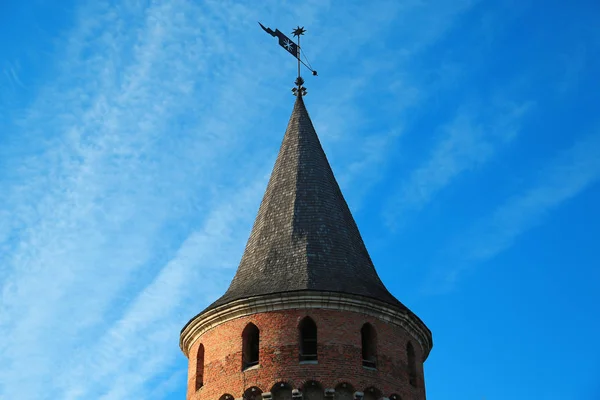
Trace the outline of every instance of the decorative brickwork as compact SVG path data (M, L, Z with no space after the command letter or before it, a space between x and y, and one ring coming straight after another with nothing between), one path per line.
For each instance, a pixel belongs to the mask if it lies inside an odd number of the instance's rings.
M293 389L300 389L306 396L313 397L305 391L306 382L314 381L324 388L320 393L325 397L325 389L338 387L339 383L349 383L346 391L340 390L340 397L356 392L364 392L365 399L374 400L396 394L402 399L420 400L425 399L423 383L423 355L415 345L417 387L410 386L406 345L412 339L402 327L390 324L360 313L345 311L313 309L309 310L298 309L260 313L233 319L203 333L190 348L190 354L194 356L201 343L205 350L204 384L200 390L194 391L197 366L192 356L189 364L188 399L199 400L218 399L226 392L239 399L248 388L257 387L264 393L270 393L275 400L275 384L282 382L289 384L289 396ZM298 332L300 321L308 315L315 321L319 332L318 359L316 363L306 364L299 361ZM256 325L260 331L260 362L258 366L242 371L242 332L249 322ZM366 323L371 324L378 334L378 361L376 369L363 367L360 329Z

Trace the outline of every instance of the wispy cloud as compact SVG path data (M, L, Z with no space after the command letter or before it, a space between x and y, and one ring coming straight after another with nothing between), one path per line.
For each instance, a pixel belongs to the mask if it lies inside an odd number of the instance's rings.
M389 154L396 148L400 137L405 130L407 115L414 113L429 99L428 91L432 90L431 85L422 82L420 68L414 68L414 59L445 36L478 1L474 0L439 3L434 13L429 6L421 1L383 2L384 6L374 8L370 17L359 20L365 27L355 27L351 40L336 49L347 57L336 74L328 78L323 88L334 95L315 105L314 119L341 186L349 199L353 211L359 210L364 197L378 182L390 158ZM374 59L362 57L362 51L368 51L365 41L372 47L371 39L392 34L395 39L394 48L382 52L390 57ZM334 25L324 34L334 37L343 35L339 26ZM338 158L344 162L344 170L336 169ZM362 5L357 5L360 11L350 9L350 13L364 12Z
M498 150L512 141L519 132L522 119L533 105L532 101L517 103L503 101L498 105L493 104L464 106L459 110L453 120L440 129L439 139L434 145L429 155L410 175L391 196L384 210L384 217L390 227L395 229L404 213L418 211L432 200L434 196L466 172L479 168L494 156Z
M74 399L84 398L123 399L138 397L142 388L154 390L154 398L161 398L170 387L156 382L163 373L167 382L182 376L169 370L180 356L177 336L184 323L224 290L237 264L272 163L284 128L263 118L285 94L271 82L280 66L275 62L257 62L278 49L253 42L247 33L275 4L247 7L236 2L132 2L92 2L75 11L76 26L59 41L58 76L36 91L28 109L15 115L13 130L0 139L12 143L19 139L19 148L0 145L0 160L5 166L0 173L0 278L2 282L0 325L0 398L37 399L49 398ZM385 159L385 150L399 132L386 130L385 137L371 136L358 156L337 155L341 165L349 165L347 180L369 173ZM302 13L305 24L326 18L332 5L316 1L302 6L277 4L278 12L293 22ZM373 8L372 21L384 16L391 22L393 14L407 9L391 1L386 7ZM339 106L342 111L352 110L361 93L359 84ZM363 140L347 118L346 145L353 146ZM338 63L337 56L321 51L320 63L333 69ZM337 42L341 49L356 49L362 41L349 37ZM452 17L472 2L451 6L439 8ZM419 43L432 43L444 30L431 29ZM380 31L364 31L363 45L390 27L383 24ZM389 65L374 69L365 79L375 79ZM335 112L324 111L320 120L333 121ZM413 2L417 15L426 15L428 10ZM342 88L347 83L340 79L329 88ZM331 32L344 28L331 22Z
M239 259L236 251L248 232L238 227L251 225L252 213L248 210L258 202L266 184L266 176L247 187L228 192L219 193L220 197L234 199L222 203L210 212L203 226L188 237L170 260L148 286L143 289L109 330L97 340L97 344L85 349L85 359L72 369L66 368L58 379L65 388L65 399L102 394L101 399L120 399L128 397L169 367L181 355L177 349L179 331L191 316L195 315L205 304L219 295L223 287L231 277L231 270L223 270L223 266L233 266ZM88 375L90 370L97 371L92 378Z
M119 333L119 325L109 326L123 314L131 320L129 309L140 310L139 301L151 301L154 290L139 298L130 291L158 279L169 299L169 283L175 280L161 264L179 245L177 236L168 235L173 223L180 224L179 234L202 223L203 212L187 221L191 210L212 206L223 194L202 171L213 171L212 178L221 175L218 165L236 145L243 145L236 131L244 122L243 116L230 114L229 108L240 109L248 100L231 90L237 85L253 90L258 83L246 85L244 74L227 84L228 77L214 77L201 71L213 68L211 56L220 55L233 68L239 55L219 39L221 32L206 33L224 22L208 8L177 1L144 7L134 1L113 7L107 4L80 12L80 24L68 38L62 76L44 88L15 131L29 147L31 156L24 161L7 152L5 159L12 168L2 178L2 208L13 212L1 214L2 238L2 312L0 319L1 353L0 396L8 398L80 398L84 393L95 398L104 391L117 393L112 398L129 398L114 380L100 386L64 386L73 365L82 365L103 331ZM211 100L197 105L194 100L203 90L211 93ZM114 359L98 371L98 376L115 371ZM258 109L259 103L248 106L246 116ZM144 323L145 313L136 317L145 328L153 321ZM179 326L172 326L175 346ZM220 118L228 118L227 127L220 124ZM200 117L194 116L200 105L203 109ZM153 365L157 372L165 367ZM129 363L120 372L128 371Z
M17 62L9 63L6 64L2 71L6 80L11 88L11 89L15 89L18 87L22 89L26 88L24 84L19 77L19 73L20 65L17 60Z
M435 271L439 286L436 290L446 291L452 289L461 275L467 270L474 268L481 262L492 258L511 247L518 238L532 228L543 222L549 213L597 182L600 178L600 134L596 132L577 141L571 148L561 153L538 173L530 188L519 194L510 198L490 215L465 231L458 240L451 244L445 267Z

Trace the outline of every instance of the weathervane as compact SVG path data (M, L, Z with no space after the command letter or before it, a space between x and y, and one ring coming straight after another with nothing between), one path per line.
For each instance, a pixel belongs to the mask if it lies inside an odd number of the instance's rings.
M295 43L284 34L276 28L275 32L271 29L264 26L259 21L259 24L264 31L270 34L270 35L279 39L279 45L282 47L292 55L296 57L298 64L298 75L295 82L296 87L292 89L293 94L297 96L302 96L306 95L306 88L302 86L305 80L301 76L301 64L303 65L312 72L313 76L317 76L317 71L313 69L308 61L304 62L301 58L300 36L306 32L305 28L299 26L292 32L293 36L297 37L297 43Z

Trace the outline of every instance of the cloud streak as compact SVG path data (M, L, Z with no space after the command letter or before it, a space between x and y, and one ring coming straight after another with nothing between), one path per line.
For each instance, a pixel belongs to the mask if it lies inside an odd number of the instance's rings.
M486 223L486 231L492 232L491 236L484 234L479 236L481 240L468 255L469 260L477 261L491 258L511 246L515 239L528 230L540 223L548 213L582 192L600 178L600 134L595 133L578 141L569 149L558 155L556 159L542 171L534 186L525 192L510 199L495 211Z
M169 262L160 271L150 284L139 293L120 319L98 340L98 344L86 350L86 360L94 361L80 363L74 371L68 369L63 373L66 398L78 398L104 392L107 382L113 382L100 399L122 399L140 390L145 383L173 364L176 358L182 356L176 351L179 331L188 319L199 311L202 306L220 294L220 290L230 277L230 270L223 274L222 265L235 265L238 257L234 251L245 238L245 231L236 228L242 225L249 225L252 217L249 212L241 213L237 210L248 210L250 206L256 204L266 185L266 178L232 193L220 193L224 197L234 197L234 201L226 202L212 210L201 228L186 239ZM86 377L92 369L99 372L90 379Z
M194 99L200 89L216 93L212 102L204 105L222 117L229 107L239 107L240 101L229 97L232 92L215 90L225 80L197 74L203 68L209 69L207 51L218 54L228 48L210 49L219 42L216 34L213 41L197 28L210 29L214 16L186 2L155 3L146 8L132 2L117 7L107 6L85 10L80 17L81 24L70 37L61 78L47 86L19 124L18 132L30 143L32 155L24 162L9 158L15 176L3 176L3 206L15 212L2 214L3 271L2 312L0 319L0 336L4 337L0 359L7 368L0 371L0 395L7 398L39 399L46 392L48 397L79 398L85 393L96 397L100 387L57 387L57 371L69 371L69 365L82 365L88 355L89 346L114 318L127 311L132 298L129 290L161 276L161 261L178 248L177 240L165 235L178 220L183 226L191 208L211 206L216 192L208 180L196 180L195 172L213 169L237 141L235 129L242 121L233 115L225 129L216 117L205 116L202 120L184 118L183 114L194 113ZM130 15L143 15L129 31L124 28ZM130 397L115 387L115 398ZM197 200L193 193L210 193ZM178 133L169 136L175 125ZM31 374L39 378L30 383Z
M596 132L579 140L570 148L560 153L540 171L530 188L523 192L510 198L490 215L477 223L469 229L452 246L450 268L444 268L442 288L443 292L452 289L462 274L489 259L510 248L517 239L529 230L542 223L549 213L581 193L600 179L600 134Z
M246 35L260 15L268 13L272 5L247 7L235 2L131 2L92 2L75 11L76 26L59 41L57 76L35 91L30 106L16 117L0 151L3 165L0 176L0 267L2 313L0 319L0 398L123 399L138 397L142 389L161 399L181 374L170 370L184 362L178 348L178 334L183 324L223 291L239 259L270 170L284 129L264 118L284 96L268 77L280 75L278 62L250 63L247 58L266 59L278 48L256 43ZM358 157L343 154L363 139L347 120L343 144L335 157L342 166L349 165L346 177L348 183L377 169L386 158L385 150L397 136L396 130L370 137ZM291 20L303 13L306 24L326 17L331 6L324 2L306 3L306 9L279 5L279 12ZM360 85L338 104L342 111L352 110L361 94ZM406 5L373 9L373 19L384 15L389 20ZM337 44L345 50L368 44L372 38L368 34L360 43L351 37ZM320 63L333 69L338 63L335 54L322 54ZM418 43L431 44L444 30L432 30ZM324 122L336 119L334 110L324 110L318 118ZM375 80L385 68L372 68L364 83ZM427 10L412 1L416 14L425 15ZM459 14L450 5L442 10L454 17ZM327 88L342 88L347 82L341 79ZM386 32L386 24L370 35ZM332 33L341 26L330 23ZM392 98L401 103L401 93Z
M463 106L452 120L440 129L440 137L423 163L413 170L410 175L391 196L384 210L384 217L389 227L395 228L406 213L418 211L430 203L436 194L444 189L466 172L479 168L495 156L498 150L512 142L520 130L521 121L534 104L530 102L514 103L505 100L490 108L494 111L484 111L484 106Z

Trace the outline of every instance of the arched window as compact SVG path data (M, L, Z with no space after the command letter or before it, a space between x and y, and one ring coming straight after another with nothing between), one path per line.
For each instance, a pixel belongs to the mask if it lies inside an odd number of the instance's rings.
M374 387L369 387L363 390L363 400L380 400L383 396L382 392L378 389Z
M411 342L407 342L407 355L408 363L409 381L411 386L416 387L417 385L417 375L416 366L415 353L414 348Z
M301 322L299 326L300 336L300 361L313 361L317 360L317 327L314 321L309 317L305 317Z
M311 380L303 383L302 390L303 400L324 400L325 396L324 393L324 389L318 381Z
M262 400L262 391L259 387L254 386L245 390L242 396L244 400Z
M334 400L354 400L354 394L355 390L353 386L348 383L344 382L343 382L336 385L334 395Z
M242 334L243 341L242 352L242 369L245 369L255 365L259 364L259 330L253 323L249 323L245 328Z
M377 335L375 330L373 326L369 323L365 323L362 328L361 331L362 357L363 361L362 363L364 367L375 368L377 367Z
M198 349L196 361L196 390L199 390L203 385L204 360L204 354L205 352L203 344L200 344Z
M285 382L278 382L271 388L272 400L292 400L292 387L289 383Z

